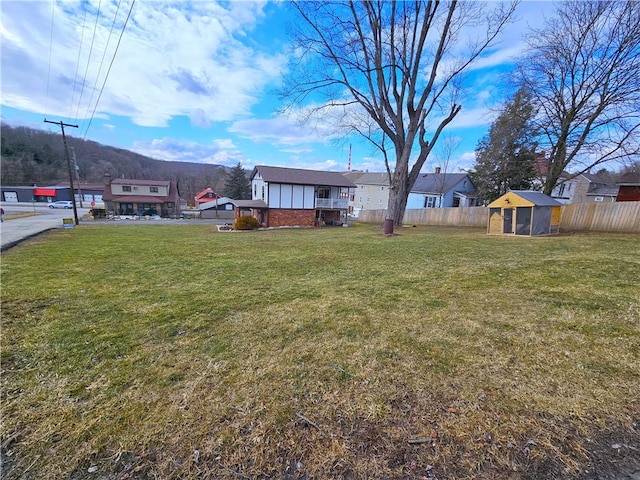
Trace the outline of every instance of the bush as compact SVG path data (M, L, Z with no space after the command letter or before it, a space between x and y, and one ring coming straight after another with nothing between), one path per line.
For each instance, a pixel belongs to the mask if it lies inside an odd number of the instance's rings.
M260 227L258 220L251 216L245 215L237 218L234 225L234 229L239 230L251 230L256 229Z

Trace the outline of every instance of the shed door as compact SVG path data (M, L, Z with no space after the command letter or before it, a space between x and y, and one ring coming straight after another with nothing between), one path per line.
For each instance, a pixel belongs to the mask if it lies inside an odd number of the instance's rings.
M512 223L513 217L513 210L511 209L504 209L503 212L503 233L513 233L513 227Z
M531 225L532 207L518 207L516 210L516 235L531 235Z

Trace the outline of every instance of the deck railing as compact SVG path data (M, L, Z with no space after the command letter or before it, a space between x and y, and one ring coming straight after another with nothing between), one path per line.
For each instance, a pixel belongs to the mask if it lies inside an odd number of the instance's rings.
M337 209L348 209L348 199L336 198L316 198L315 201L316 208Z

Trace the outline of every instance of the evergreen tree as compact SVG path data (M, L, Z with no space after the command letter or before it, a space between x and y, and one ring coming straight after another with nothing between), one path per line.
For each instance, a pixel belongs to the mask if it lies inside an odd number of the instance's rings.
M235 200L251 199L251 188L245 172L240 162L228 172L225 182L225 195Z
M488 134L480 140L476 149L476 159L474 167L474 171L471 175L482 201L490 202L510 190L530 189L535 176L535 152L537 145L534 140L535 136L533 121L535 110L525 89L521 88L516 93L512 99L507 102L503 110L491 126Z

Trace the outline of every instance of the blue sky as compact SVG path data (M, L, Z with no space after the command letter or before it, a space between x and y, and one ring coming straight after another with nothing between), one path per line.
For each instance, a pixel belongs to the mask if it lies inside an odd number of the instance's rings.
M43 123L44 118L80 125L78 129L66 129L71 135L130 150L158 159L245 166L266 165L346 171L351 144L351 169L384 171L382 155L359 137L337 139L326 136L324 126L302 127L289 116L278 114L282 106L275 92L287 67L287 26L292 14L286 2L136 0L105 84L105 78L132 0L115 0L57 1L3 0L0 4L2 122L59 132L57 127ZM487 131L504 94L500 78L523 48L522 33L552 11L552 3L527 1L518 6L518 21L506 30L499 43L476 64L467 79L467 93L462 100L463 110L445 132L445 141L422 170L431 171L449 157L446 169L452 172L472 166L477 142ZM456 148L447 157L445 144Z

